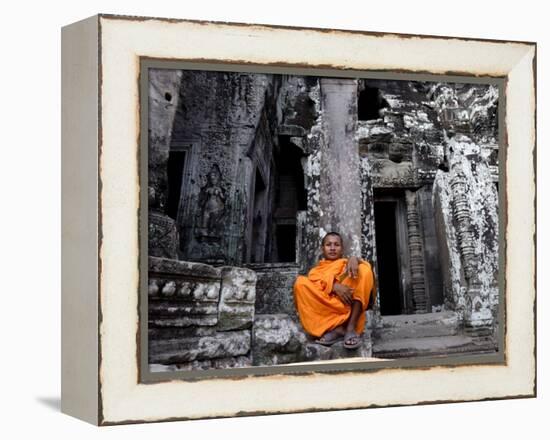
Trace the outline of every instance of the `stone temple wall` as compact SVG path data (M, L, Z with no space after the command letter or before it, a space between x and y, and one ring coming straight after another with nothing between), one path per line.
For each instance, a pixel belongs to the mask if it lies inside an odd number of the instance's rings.
M440 122L428 96L429 90L424 83L401 81L361 80L359 84L359 115L357 135L362 166L363 209L363 254L378 268L374 207L379 199L392 200L402 206L397 212L399 225L397 233L401 235L400 264L400 286L407 300L403 307L416 313L426 313L441 305L441 283L439 260L436 255L438 247L433 219L431 196L434 177L443 160L444 145ZM362 93L369 93L368 112L363 108ZM375 319L379 314L379 302Z
M186 152L186 161L176 222L179 235L178 259L216 264L241 264L248 250L244 246L250 225L248 225L251 184L255 176L254 171L257 163L267 182L272 147L271 136L263 136L264 143L258 142L257 133L267 101L275 92L276 83L270 75L241 75L232 73L200 71L183 71L178 95L180 104L174 118L171 141L171 150Z

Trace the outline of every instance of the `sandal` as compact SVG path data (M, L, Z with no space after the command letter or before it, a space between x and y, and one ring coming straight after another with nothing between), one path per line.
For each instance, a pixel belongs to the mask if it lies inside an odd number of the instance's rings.
M327 332L314 342L318 344L325 346L330 346L338 342L343 340L344 336L342 334L335 330L330 330L332 331Z
M362 344L362 339L360 335L354 331L351 331L346 333L344 339L344 345L343 343L344 348L349 349L354 349L358 347ZM355 342L351 342L354 340L355 338Z

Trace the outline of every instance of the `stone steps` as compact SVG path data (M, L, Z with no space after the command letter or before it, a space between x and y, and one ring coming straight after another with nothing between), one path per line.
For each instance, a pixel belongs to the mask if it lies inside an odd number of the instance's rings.
M360 357L370 357L372 349L369 335L366 331L363 340L363 344L355 349L346 349L341 341L329 347L315 343L314 339L304 332L297 318L284 314L264 314L256 315L253 330L252 357L254 365L275 365L288 363L309 362Z
M304 350L304 361L311 362L350 358L370 358L372 355L372 346L370 338L363 336L363 343L358 347L354 349L345 348L343 341L338 342L330 346L326 346L316 343L312 340L305 345Z
M410 357L433 356L476 352L474 353L495 352L495 342L489 337L481 337L467 334L461 329L458 315L451 311L433 313L391 316L383 316L380 323L373 331L373 346L372 350L373 356L392 359Z
M381 321L373 331L373 338L379 343L398 339L413 339L420 338L458 335L460 327L459 316L454 312L448 311L432 313L389 316L382 316Z
M373 356L383 358L396 359L394 358L416 357L474 353L478 354L485 353L494 352L496 347L494 341L490 338L477 338L461 334L449 336L436 336L417 338L401 338L390 340L373 342Z
M341 360L357 358L377 358L388 359L470 353L495 352L495 343L490 337L482 338L466 334L460 329L458 315L453 312L446 312L412 315L384 316L378 327L371 332L368 328L363 337L363 344L353 351L345 348L342 341L328 347L315 343L314 339L305 334L298 320L294 317L284 314L274 314L256 315L254 327L253 365L273 365L289 363Z

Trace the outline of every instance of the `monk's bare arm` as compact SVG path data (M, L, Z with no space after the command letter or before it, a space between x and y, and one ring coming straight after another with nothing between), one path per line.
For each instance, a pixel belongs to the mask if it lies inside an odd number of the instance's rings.
M352 256L348 259L345 271L349 277L354 278L356 278L358 274L358 267L361 260L360 258L353 256Z

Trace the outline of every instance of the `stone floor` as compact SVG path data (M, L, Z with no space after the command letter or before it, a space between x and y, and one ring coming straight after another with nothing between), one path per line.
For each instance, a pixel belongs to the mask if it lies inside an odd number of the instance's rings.
M493 338L487 337L478 337L464 333L460 326L458 315L454 312L446 311L442 312L413 315L383 316L381 322L381 326L375 329L373 333L373 355L377 357L394 359L399 358L474 353L479 354L495 352L496 348Z

